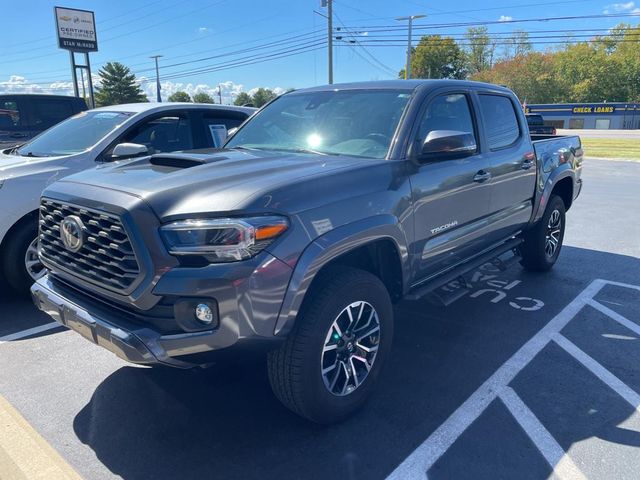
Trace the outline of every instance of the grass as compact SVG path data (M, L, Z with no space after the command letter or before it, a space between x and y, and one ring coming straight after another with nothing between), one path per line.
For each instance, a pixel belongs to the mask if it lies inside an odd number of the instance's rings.
M624 138L620 139L604 138L582 138L582 143L586 157L609 158L619 158L630 159L640 161L640 139L632 139Z

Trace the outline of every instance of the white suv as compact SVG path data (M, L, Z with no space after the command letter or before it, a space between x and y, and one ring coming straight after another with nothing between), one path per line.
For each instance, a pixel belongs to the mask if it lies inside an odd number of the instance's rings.
M82 112L52 127L25 144L0 152L0 277L4 277L15 290L24 291L44 273L37 254L38 211L40 194L47 185L63 177L105 162L117 161L155 153L220 147L226 136L227 131L238 126L256 110L252 108L191 103L141 103L110 106Z

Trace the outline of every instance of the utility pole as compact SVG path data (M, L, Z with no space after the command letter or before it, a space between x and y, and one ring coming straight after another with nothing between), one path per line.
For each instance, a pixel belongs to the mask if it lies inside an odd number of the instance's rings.
M328 59L328 83L333 85L333 10L332 8L333 0L321 0L321 7L327 7L327 23Z
M218 87L218 91L219 101L220 105L222 105L222 99L221 90L221 86L219 83Z
M411 79L411 64L412 42L412 28L413 20L423 18L427 15L412 15L410 16L396 18L397 21L408 21L408 37L407 54L405 72L405 79Z
M148 58L155 59L156 79L157 101L158 102L162 102L161 95L161 87L159 77L159 70L158 59L164 56L162 55L155 55Z

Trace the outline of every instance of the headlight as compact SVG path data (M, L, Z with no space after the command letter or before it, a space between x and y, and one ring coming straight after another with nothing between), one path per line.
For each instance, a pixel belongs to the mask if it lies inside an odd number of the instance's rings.
M198 219L178 221L163 226L160 231L164 242L170 253L174 255L197 255L206 257L211 262L229 262L242 260L253 257L280 235L288 228L288 222L286 218L277 216L264 216L262 217L206 219Z

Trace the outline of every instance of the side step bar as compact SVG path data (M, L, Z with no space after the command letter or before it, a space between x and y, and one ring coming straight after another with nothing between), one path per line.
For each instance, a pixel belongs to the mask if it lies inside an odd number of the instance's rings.
M497 266L500 270L505 270L508 266L520 257L515 255L504 262L497 257L515 249L524 241L519 238L513 238L495 248L456 267L446 273L436 277L412 289L404 298L408 300L417 300L439 288L461 277L465 274L477 268L486 263L492 263Z

